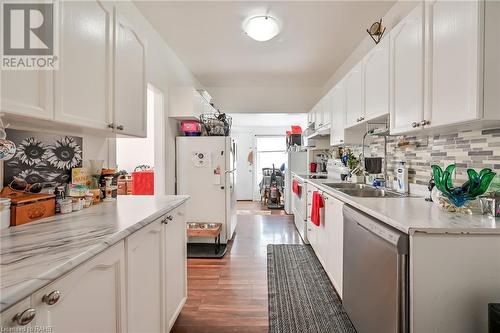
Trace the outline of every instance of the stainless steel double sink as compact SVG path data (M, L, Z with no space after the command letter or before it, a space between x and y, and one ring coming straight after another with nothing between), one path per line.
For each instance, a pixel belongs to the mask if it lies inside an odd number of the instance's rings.
M324 183L323 185L330 187L351 196L358 197L376 197L397 198L404 197L407 195L402 194L383 188L377 188L373 186L364 184L348 183Z

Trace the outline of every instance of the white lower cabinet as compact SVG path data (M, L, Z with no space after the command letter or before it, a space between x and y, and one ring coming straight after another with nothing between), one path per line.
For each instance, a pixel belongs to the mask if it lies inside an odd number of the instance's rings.
M50 327L52 332L56 333L79 332L126 332L125 319L125 271L124 242L121 241L92 259L84 263L71 272L42 289L34 293L31 298L31 304L36 310L34 325L40 327Z
M164 226L160 220L154 222L133 234L126 239L127 285L127 319L129 332L162 332L165 324L165 306L164 302L165 286L162 282L165 281L164 271L165 267L165 234L163 231Z
M186 246L186 227L183 210L176 209L151 224L128 237L126 241L127 283L127 316L129 332L168 332L173 325L184 304L187 297L186 268L187 253Z
M332 282L340 297L342 298L343 255L343 212L342 212L344 203L341 201L329 195L324 195L325 200L324 219L325 226L324 229L326 235L325 245L326 243L326 266L325 268Z
M307 233L307 237L317 257L335 288L340 297L342 298L343 250L343 202L322 191L308 183L307 185L308 191L308 195L307 200L308 204ZM312 200L312 192L319 191L323 197L324 203L324 207L320 212L320 226L317 226L312 223L310 217L310 212Z
M87 261L78 266L73 270L0 314L0 330L11 328L21 331L23 326L28 330L49 330L54 333L81 332L116 332L145 333L168 332L174 324L187 298L187 267L186 228L184 208L180 206Z
M171 329L175 322L187 298L187 246L186 223L184 210L178 209L169 214L172 218L165 226L165 257L166 279L165 283L166 289L166 318L167 332Z
M25 332L29 332L32 326L34 318L36 317L36 310L33 308L31 306L30 298L26 298L8 309L0 314L0 328L2 332Z

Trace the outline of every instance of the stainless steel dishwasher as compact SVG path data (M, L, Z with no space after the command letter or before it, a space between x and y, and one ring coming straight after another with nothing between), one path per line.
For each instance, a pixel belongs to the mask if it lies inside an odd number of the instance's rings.
M346 205L343 209L344 216L343 291L343 304L358 333L408 333L408 235L396 230L381 222Z

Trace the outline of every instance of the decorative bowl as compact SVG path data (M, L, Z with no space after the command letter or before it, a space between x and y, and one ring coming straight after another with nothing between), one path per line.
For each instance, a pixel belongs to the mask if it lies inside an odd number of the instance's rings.
M467 169L467 172L469 180L465 182L462 186L454 187L452 179L455 172L456 166L455 164L451 164L443 171L439 165L432 165L432 170L434 179L437 189L441 191L442 195L447 198L451 204L458 208L462 207L470 201L485 193L490 185L496 174L495 172L488 168L483 169L478 173L473 169Z

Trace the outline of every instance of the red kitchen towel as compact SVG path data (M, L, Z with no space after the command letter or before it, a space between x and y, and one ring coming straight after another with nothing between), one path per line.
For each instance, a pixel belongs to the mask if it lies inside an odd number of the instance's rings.
M300 188L298 181L294 179L292 182L292 189L293 193L294 193L300 196L301 193Z
M312 203L311 218L311 222L317 226L320 226L320 209L324 207L324 204L323 199L319 192L315 191L314 190L312 197Z

